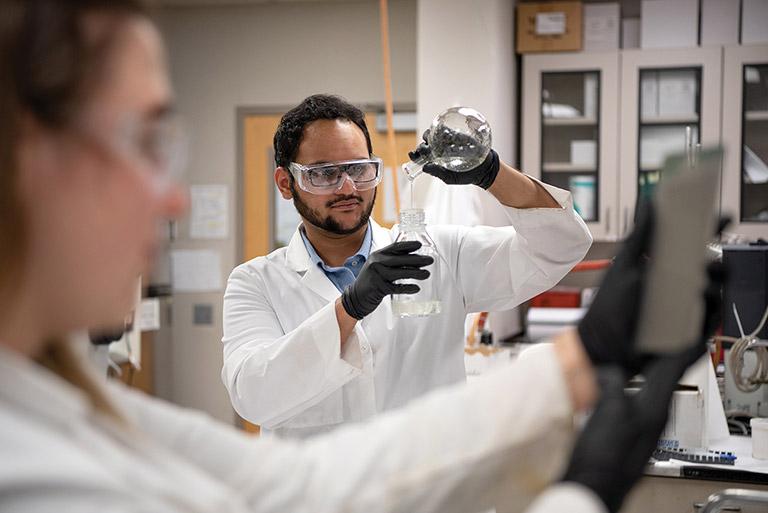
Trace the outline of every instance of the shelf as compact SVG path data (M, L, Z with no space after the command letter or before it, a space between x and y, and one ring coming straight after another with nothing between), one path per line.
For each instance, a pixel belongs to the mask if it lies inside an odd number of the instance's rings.
M679 124L684 124L699 123L699 116L694 114L695 115L683 116L666 116L646 117L641 119L641 124L661 125L666 124L672 125Z
M744 114L746 121L768 121L768 110L763 111L746 111Z
M546 126L589 126L598 124L596 118L590 117L559 118L549 117L543 117L543 124Z
M592 173L596 172L596 167L587 165L577 164L573 164L569 162L548 162L542 164L542 172L583 172Z

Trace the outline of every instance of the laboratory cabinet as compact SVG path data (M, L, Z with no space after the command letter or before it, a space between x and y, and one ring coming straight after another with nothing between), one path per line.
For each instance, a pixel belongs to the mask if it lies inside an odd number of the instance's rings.
M718 198L722 209L739 220L732 230L750 237L768 236L768 88L768 46L718 47L675 49L633 49L603 52L526 55L523 62L523 92L522 168L528 173L547 182L571 190L577 210L586 221L596 240L613 241L624 237L631 230L637 199L651 194L661 178L665 155L691 147L723 144L726 150Z
M724 159L722 196L723 210L730 213L733 224L729 229L753 238L759 237L768 238L768 45L726 47L724 51L723 90L723 119L722 142L728 150Z
M619 56L616 51L594 53L529 55L524 57L523 90L522 169L527 173L548 183L572 191L575 207L596 239L606 239L616 232L618 180L615 164L618 158Z
M687 143L686 133L690 134L692 146L720 144L721 118L722 47L703 48L681 49L625 50L621 52L621 123L619 159L619 208L621 213L619 237L625 236L631 227L637 199L651 194L662 175L660 171L667 154L685 152Z

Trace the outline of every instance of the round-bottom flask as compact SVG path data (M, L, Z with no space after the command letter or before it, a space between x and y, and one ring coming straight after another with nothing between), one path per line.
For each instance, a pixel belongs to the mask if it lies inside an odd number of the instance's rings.
M432 122L427 137L429 152L421 155L414 161L408 161L403 165L403 169L410 180L414 180L422 171L423 166L430 162L455 172L466 172L481 164L487 156L492 146L490 125L481 113L471 107L452 107L439 114Z
M426 230L425 213L423 209L407 209L400 212L399 233L395 241L419 241L423 245L414 253L432 257L435 261L430 265L424 268L430 272L430 276L425 280L400 279L397 283L418 285L420 289L417 294L392 294L392 306L394 314L401 317L421 317L439 314L442 308L439 292L441 258L433 241Z

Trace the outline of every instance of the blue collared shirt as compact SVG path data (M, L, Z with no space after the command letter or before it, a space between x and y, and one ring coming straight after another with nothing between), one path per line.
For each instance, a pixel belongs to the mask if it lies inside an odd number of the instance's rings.
M340 292L353 283L357 277L368 257L372 246L372 230L369 222L362 244L356 253L350 257L346 259L342 267L330 267L323 261L307 238L303 226L299 230L303 241L312 262L323 270L324 273Z

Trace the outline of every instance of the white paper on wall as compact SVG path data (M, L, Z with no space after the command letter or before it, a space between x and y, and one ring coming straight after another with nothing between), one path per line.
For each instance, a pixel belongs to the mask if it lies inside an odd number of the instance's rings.
M566 24L567 20L565 12L543 12L536 14L535 33L538 35L558 35L565 34L566 30Z
M221 257L219 251L207 250L171 250L171 261L172 283L173 292L196 292L217 291L222 289L221 270Z
M228 190L226 185L191 185L190 190L190 237L194 239L223 239L228 237Z
M142 299L138 312L138 323L141 331L154 331L160 329L160 303L157 297Z

